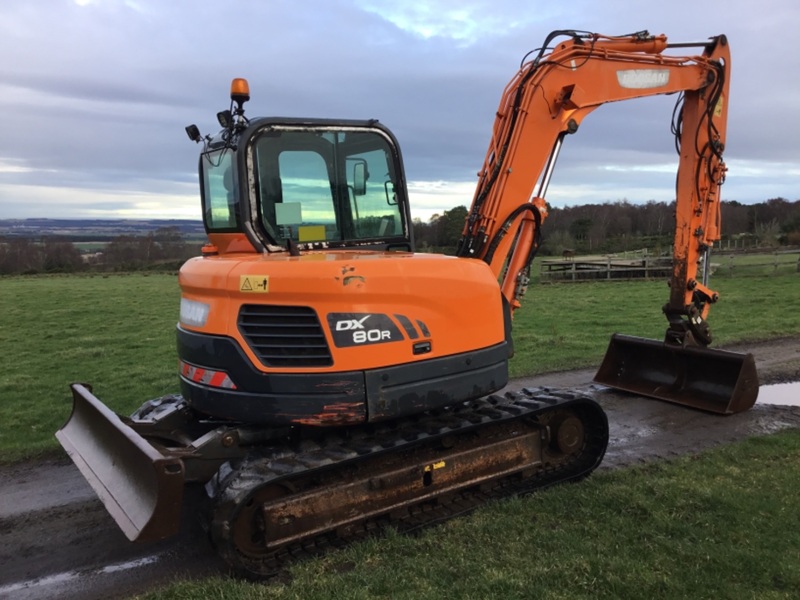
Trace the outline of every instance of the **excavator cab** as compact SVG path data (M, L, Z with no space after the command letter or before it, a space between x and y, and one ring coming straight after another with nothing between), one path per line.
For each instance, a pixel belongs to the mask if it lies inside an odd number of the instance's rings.
M211 241L225 252L232 240L248 244L256 251L315 251L346 248L412 250L413 244L405 185L398 146L390 131L375 121L345 121L274 118L260 118L223 131L207 142L199 163L204 220Z

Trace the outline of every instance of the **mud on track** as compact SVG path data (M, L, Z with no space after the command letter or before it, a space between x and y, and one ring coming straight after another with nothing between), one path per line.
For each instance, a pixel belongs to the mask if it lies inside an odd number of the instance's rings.
M190 492L180 535L172 540L145 546L128 543L69 459L0 466L0 598L44 598L75 599L125 598L180 578L199 578L226 572L208 542L196 516L202 489ZM746 413L723 418L664 403L591 386L594 371L584 370L551 374L513 382L513 387L553 386L593 390L609 416L611 440L601 469L614 468L696 452L717 445L800 425L800 408L758 404ZM788 338L728 349L754 352L762 384L800 380L800 338Z

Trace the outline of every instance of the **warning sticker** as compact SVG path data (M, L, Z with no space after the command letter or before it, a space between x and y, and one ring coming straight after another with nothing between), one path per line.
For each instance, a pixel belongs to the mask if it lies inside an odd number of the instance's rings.
M312 226L300 226L298 229L298 242L325 241L326 238L325 225L314 225Z
M242 275L240 278L239 291L247 293L269 293L269 277L264 275Z

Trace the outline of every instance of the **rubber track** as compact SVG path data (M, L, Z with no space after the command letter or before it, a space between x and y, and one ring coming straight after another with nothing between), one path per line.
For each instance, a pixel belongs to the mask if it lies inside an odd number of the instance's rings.
M256 578L268 578L279 574L289 563L363 538L390 526L401 532L409 532L471 511L492 499L530 492L558 483L577 480L587 476L600 464L608 442L608 423L604 412L592 398L584 394L547 388L525 388L502 396L494 395L441 411L428 413L404 420L397 426L368 425L315 440L305 440L296 447L263 448L253 452L233 467L227 463L206 487L214 505L210 530L220 555L241 575ZM389 453L399 452L434 441L445 436L524 418L546 418L547 413L567 408L580 415L585 427L584 447L567 462L544 468L529 478L508 477L456 493L434 503L430 501L410 506L407 515L393 518L387 515L362 521L341 531L324 533L265 553L257 560L243 556L234 546L230 535L231 525L243 503L260 487L294 480Z

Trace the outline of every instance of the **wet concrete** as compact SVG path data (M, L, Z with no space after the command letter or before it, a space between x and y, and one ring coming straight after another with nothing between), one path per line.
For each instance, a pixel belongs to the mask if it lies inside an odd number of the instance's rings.
M630 466L699 452L718 445L739 441L752 436L772 433L788 428L800 428L800 407L779 406L757 402L748 412L724 416L708 413L660 401L617 392L609 389L599 389L595 395L608 415L610 435L609 446L600 470Z

